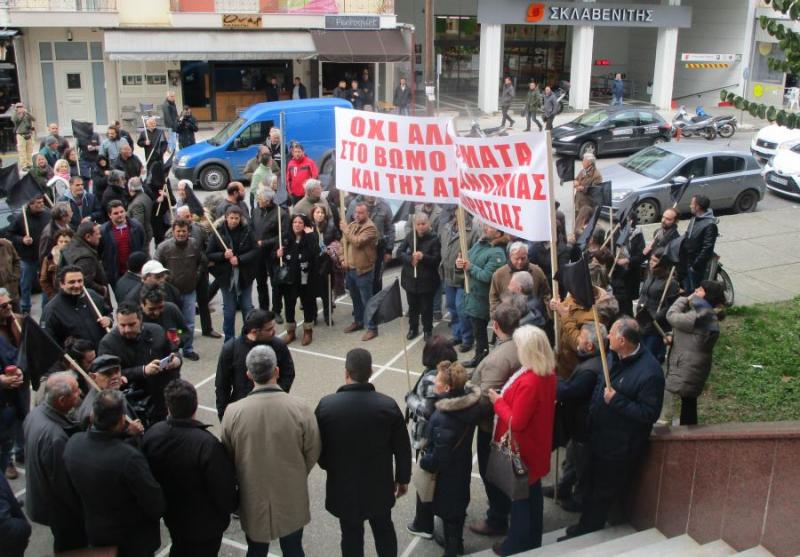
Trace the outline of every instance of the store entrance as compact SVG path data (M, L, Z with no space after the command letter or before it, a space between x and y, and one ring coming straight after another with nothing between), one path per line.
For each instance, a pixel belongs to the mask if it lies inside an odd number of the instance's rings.
M505 44L503 60L503 75L512 77L517 89L526 89L531 79L538 83L552 86L563 80L569 80L569 73L566 67L566 54L567 26L548 26L506 25L504 30L505 34Z
M340 80L345 81L347 89L351 88L352 79L361 82L364 69L369 70L369 75L374 87L374 82L376 78L376 64L368 63L343 63L325 62L321 64L322 72L322 96L327 96L332 95L333 91L338 85Z

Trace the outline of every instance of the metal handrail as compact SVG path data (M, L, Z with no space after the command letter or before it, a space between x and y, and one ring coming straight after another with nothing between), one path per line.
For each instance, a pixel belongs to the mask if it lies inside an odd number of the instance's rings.
M704 91L702 91L686 95L672 98L673 100L677 100L691 97L696 96L700 96L704 94L712 92L730 88L735 87L739 85L739 83L735 83L737 84L733 84L720 87Z

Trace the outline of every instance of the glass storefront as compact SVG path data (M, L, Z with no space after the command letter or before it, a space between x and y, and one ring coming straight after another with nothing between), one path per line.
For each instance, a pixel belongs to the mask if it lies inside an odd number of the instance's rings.
M454 92L472 89L477 91L479 70L480 27L475 16L437 16L435 20L435 46L436 54L442 54L442 73L440 77L440 87L443 92Z

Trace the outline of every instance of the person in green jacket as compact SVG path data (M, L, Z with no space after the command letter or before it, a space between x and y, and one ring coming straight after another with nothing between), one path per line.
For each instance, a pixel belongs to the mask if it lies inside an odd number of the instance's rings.
M535 81L531 80L529 84L529 89L526 100L525 107L526 127L524 131L530 131L531 127L531 120L535 122L541 132L543 127L542 123L537 118L537 113L541 111L543 103L543 98Z
M505 248L509 241L509 237L499 230L487 224L483 224L483 237L469 249L467 259L457 258L455 267L468 273L470 291L464 298L464 311L471 323L475 340L475 354L473 358L465 363L465 367L476 367L488 353L488 339L487 328L489 321L489 295L492 276L495 271L508 262Z

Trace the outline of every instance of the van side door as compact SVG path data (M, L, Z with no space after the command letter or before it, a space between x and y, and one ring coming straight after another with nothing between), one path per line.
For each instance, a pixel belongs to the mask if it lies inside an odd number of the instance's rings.
M265 144L267 138L270 130L275 123L271 120L266 120L253 122L249 125L242 129L240 133L233 139L228 148L228 160L233 173L233 180L241 180L243 177L243 172L247 162L256 156L258 152L259 145Z

